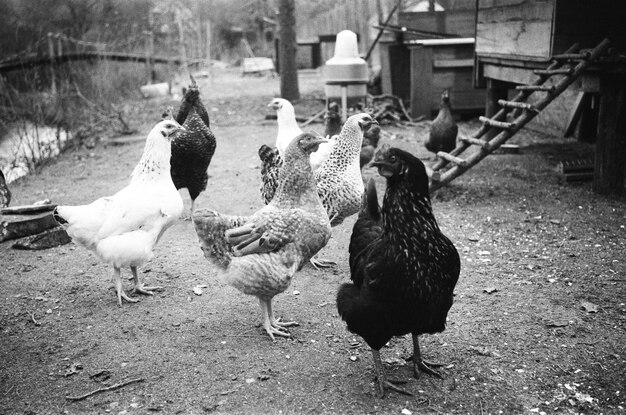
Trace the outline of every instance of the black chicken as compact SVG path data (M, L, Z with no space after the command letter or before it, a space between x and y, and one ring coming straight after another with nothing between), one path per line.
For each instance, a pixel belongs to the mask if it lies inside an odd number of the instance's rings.
M190 74L191 82L189 87L185 92L178 113L174 119L188 131L180 131L171 142L171 176L176 189L187 188L191 199L191 212L193 213L195 201L199 194L206 189L208 178L207 170L216 148L216 140L210 128L210 122L208 114L200 98L199 90L195 80Z
M0 208L9 206L11 199L11 193L6 182L5 177L1 169L0 172Z
M449 95L447 90L444 90L441 95L440 108L437 117L432 122L429 136L424 144L426 149L431 152L436 153L441 151L450 153L456 146L456 142L458 131L458 127L452 115Z
M401 336L411 332L414 346L413 363L414 376L418 378L420 370L440 377L421 356L418 340L419 334L442 332L445 327L446 317L453 301L453 290L460 274L460 262L458 252L452 243L440 230L432 211L428 188L428 177L422 162L407 152L385 145L377 153L373 164L388 181L382 211L379 211L375 188L372 183L368 183L364 206L354 226L350 244L350 263L352 284L342 284L337 295L337 305L340 316L346 321L349 330L363 337L372 350L378 381L378 390L382 398L387 387L402 393L408 393L387 381L378 350L394 336Z

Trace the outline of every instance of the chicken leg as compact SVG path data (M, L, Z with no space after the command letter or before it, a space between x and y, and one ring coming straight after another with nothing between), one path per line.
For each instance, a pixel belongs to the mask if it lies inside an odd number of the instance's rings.
M120 268L114 267L113 270L113 275L112 279L117 296L118 300L118 304L121 308L122 304L122 299L128 302L134 303L140 300L130 297L128 297L122 289L121 272Z
M384 398L386 389L390 389L402 394L406 395L413 396L413 394L395 385L391 381L387 380L382 362L380 356L379 350L372 349L372 353L376 372L377 376L379 397Z
M267 301L268 305L268 313L270 317L271 325L276 328L282 328L295 326L299 326L299 323L295 321L288 321L284 322L279 318L275 318L272 306L272 299L271 299Z
M131 265L131 271L133 275L134 285L133 293L140 294L149 295L153 295L152 291L157 290L164 289L160 286L148 287L143 286L143 284L139 280L137 271L137 267Z
M432 367L441 367L445 364L428 362L422 359L418 339L418 335L412 333L412 336L414 351L413 355L405 360L413 360L413 365L414 377L418 379L421 371L431 375L442 379L443 378L441 374L433 369Z
M291 337L290 333L283 329L281 325L277 323L279 322L273 317L271 310L271 299L265 299L259 298L260 305L263 319L263 326L265 330L273 341L275 341L274 335L285 337Z
M314 256L310 258L310 262L313 267L317 270L319 271L321 267L322 268L328 268L332 267L337 264L336 263L336 262L319 258L317 258Z

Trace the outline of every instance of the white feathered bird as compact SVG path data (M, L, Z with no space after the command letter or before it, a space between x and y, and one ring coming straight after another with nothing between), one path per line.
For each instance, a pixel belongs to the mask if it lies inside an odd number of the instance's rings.
M183 201L172 181L170 172L171 140L174 133L185 129L172 118L158 123L149 133L142 157L132 173L129 185L112 196L100 198L88 205L74 206L58 206L54 213L58 222L63 224L68 234L74 242L94 252L105 262L113 267L113 281L120 307L123 299L129 302L137 302L137 299L127 296L122 289L121 276L121 268L130 267L134 281L134 293L152 295L152 291L162 287L145 287L139 280L136 269L153 257L153 249L162 235L183 212Z
M278 130L276 142L276 147L282 159L286 148L293 139L303 133L297 123L295 116L295 111L293 106L288 100L281 98L274 98L268 106L276 111L277 115ZM314 172L320 167L329 156L332 150L334 144L334 139L320 145L318 150L310 155L311 166ZM328 140L333 137L327 137Z

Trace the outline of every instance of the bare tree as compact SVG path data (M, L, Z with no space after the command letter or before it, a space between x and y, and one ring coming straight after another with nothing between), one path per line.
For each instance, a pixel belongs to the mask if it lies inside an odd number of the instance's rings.
M296 49L297 45L295 27L295 9L294 0L279 0L279 28L280 46L279 51L280 73L280 84L281 96L285 99L292 101L300 99L296 61Z

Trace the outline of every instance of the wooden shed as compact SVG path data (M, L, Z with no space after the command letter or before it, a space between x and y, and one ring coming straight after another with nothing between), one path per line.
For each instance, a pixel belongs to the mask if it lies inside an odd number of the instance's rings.
M537 77L532 70L546 68L552 56L566 52L572 45L577 44L582 48L593 48L606 38L611 42L611 55L589 70L569 88L583 96L596 97L600 107L596 122L590 107L583 111L582 120L593 119L589 133L597 137L596 142L594 189L602 193L623 193L626 171L626 108L626 62L623 55L626 50L626 9L620 1L604 0L580 0L575 2L563 0L477 0L475 58L475 86L487 88L486 116L490 116L498 111L498 99L507 99L509 92L516 85L532 83Z
M381 67L383 92L396 95L410 103L412 117L424 116L429 117L438 110L441 93L444 89L449 91L453 108L456 113L463 112L482 113L485 105L485 89L475 88L473 75L474 59L475 2L461 1L455 5L462 8L442 11L416 12L400 12L398 25L390 27L396 33L396 39L381 42Z

